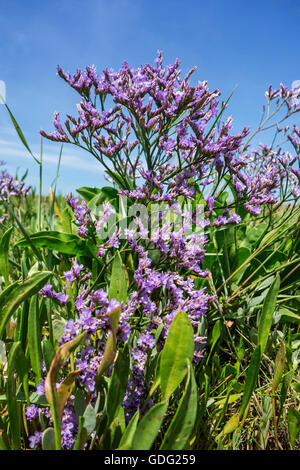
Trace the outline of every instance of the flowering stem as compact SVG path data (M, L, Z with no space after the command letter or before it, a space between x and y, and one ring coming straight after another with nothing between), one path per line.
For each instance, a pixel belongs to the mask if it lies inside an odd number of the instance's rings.
M42 178L43 174L42 157L42 153L43 149L42 144L42 137L41 135L40 144L40 152L39 171L39 187L38 206L38 231L41 231L41 221L42 203Z

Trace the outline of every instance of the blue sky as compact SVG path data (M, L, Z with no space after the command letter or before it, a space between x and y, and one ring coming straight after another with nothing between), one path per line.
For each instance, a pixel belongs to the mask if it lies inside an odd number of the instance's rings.
M56 75L56 67L59 63L65 71L73 73L79 68L94 64L99 72L108 66L118 70L124 60L134 67L147 63L153 63L158 50L163 50L165 64L180 60L183 73L197 64L194 80L207 80L210 89L220 89L225 100L234 86L238 86L231 100L228 112L233 116L234 130L238 132L245 126L253 128L259 121L264 100L264 92L271 83L276 89L281 82L289 86L296 80L300 80L300 0L254 0L250 3L239 0L216 0L212 1L192 0L179 1L175 0L91 0L87 2L76 0L53 0L49 1L31 0L0 1L0 79L6 83L6 99L35 155L39 153L40 129L53 130L53 112L76 114L76 106L80 96ZM65 144L58 186L60 192L65 193L84 185L99 186L105 182L102 170L89 154ZM38 167L20 143L3 105L0 105L0 160L6 160L8 171L15 173L18 167L20 176L28 167L29 171L27 181L34 185L38 185ZM59 145L44 140L44 193L48 192L50 185L55 176Z

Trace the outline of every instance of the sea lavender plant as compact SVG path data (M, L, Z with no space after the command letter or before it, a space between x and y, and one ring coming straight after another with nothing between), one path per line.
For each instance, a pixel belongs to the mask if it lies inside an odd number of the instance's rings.
M63 127L57 111L54 116L55 132L40 131L42 135L51 140L71 143L88 151L105 167L107 178L117 186L120 196L133 203L144 204L148 215L155 204L166 204L171 213L186 217L184 202L192 202L188 220L176 230L174 220L162 226L162 208L156 211L156 224L150 234L140 217L133 217L137 229L135 235L131 229L117 229L103 241L102 229L115 211L107 200L103 205L101 217L95 215L86 202L69 194L67 201L72 210L79 237L90 241L94 247L94 254L102 268L96 282L91 284L92 273L81 274L83 268L74 258L70 271L64 273L65 280L63 292L55 292L49 284L40 291L42 295L58 300L62 306L66 304L69 286L76 282L77 295L74 300L75 316L67 321L61 343L71 340L83 330L87 331L87 337L76 357L76 366L80 371L78 379L89 395L91 402L95 402L97 372L103 358L111 327L109 320L110 313L120 307L119 326L116 339L125 342L131 334L132 371L124 399L125 416L128 421L137 410L141 410L150 385L145 382L145 365L155 346L158 353L163 347L171 322L179 311L185 311L194 329L195 339L194 363L201 361L205 339L199 333L199 325L215 296L207 292L205 287L199 288L199 280L207 278L210 274L203 266L208 236L194 231L195 227L215 229L226 224L238 224L241 219L239 212L240 208L258 216L263 205L273 205L299 196L299 171L295 165L299 158L299 130L295 125L290 135L288 126L284 130L285 138L292 143L295 155L288 153L274 143L270 146L260 145L257 149L249 150L249 143L253 137L264 130L275 126L277 137L283 130L278 125L300 110L295 100L300 91L288 89L282 85L275 91L270 88L266 94L267 112L257 130L252 135L246 127L237 135L231 135L232 117L220 122L228 102L218 105L219 90L209 91L206 81L192 86L189 81L195 67L181 80L178 60L164 68L160 51L155 66L146 65L135 69L124 63L118 73L108 68L99 76L94 66L71 76L58 67L58 74L81 95L81 102L77 106L78 118L68 115ZM96 285L115 258L118 249L122 260L130 258L131 268L123 270L127 277L127 297L123 300L109 298L108 292ZM226 188L230 188L232 199L221 203L219 197ZM285 107L287 112L276 124L270 124L270 120ZM61 421L69 420L70 412L67 404ZM201 201L202 213L194 203ZM269 110L276 100L274 111Z

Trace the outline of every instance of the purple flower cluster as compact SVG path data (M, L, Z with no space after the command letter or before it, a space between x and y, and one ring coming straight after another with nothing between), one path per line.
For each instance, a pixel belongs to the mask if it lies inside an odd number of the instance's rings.
M0 171L0 204L8 201L10 197L14 196L18 198L26 197L31 187L29 186L25 187L25 182L16 179L5 170ZM0 217L0 224L3 224L7 218L8 214L4 212ZM5 162L1 161L0 166L6 165Z
M297 152L297 157L289 157L289 163L283 171L280 155L274 155L274 149L270 147L269 152L249 154L244 140L250 131L245 128L238 135L231 135L232 118L228 117L219 127L215 125L219 111L219 90L209 91L206 81L193 86L188 82L196 66L182 79L178 60L167 67L163 66L162 55L159 51L154 67L148 64L135 69L125 62L118 73L108 68L99 75L93 65L71 76L58 67L58 74L82 96L82 102L77 106L79 117L75 118L69 115L64 129L56 112L54 122L56 131L52 133L40 132L46 137L53 140L67 141L82 146L91 153L109 170L114 170L114 182L118 184L121 194L138 201L167 201L171 206L181 195L192 200L195 195L195 181L203 195L227 175L232 181L237 200L236 205L241 205L249 212L257 216L263 204L273 204L277 201L276 192L284 178L290 178L292 195L297 195L299 190L294 162L299 159L299 130L294 126L294 135L288 137ZM284 105L287 110L286 118L299 111L300 107L295 103L300 90L291 90L281 84L278 90L269 89L266 93L268 104L275 102L279 111ZM73 208L81 236L87 236L90 214L84 202L80 205L70 197L69 202ZM239 222L239 218L232 212L218 217L213 226ZM104 107L107 97L116 104L107 111ZM212 213L214 203L210 200L209 214ZM258 163L253 169L253 156ZM139 178L143 179L144 183L136 185Z

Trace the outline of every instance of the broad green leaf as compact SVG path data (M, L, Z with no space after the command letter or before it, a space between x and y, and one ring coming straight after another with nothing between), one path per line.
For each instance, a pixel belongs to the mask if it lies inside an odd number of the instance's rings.
M77 189L76 190L77 193L84 198L86 202L88 202L96 196L101 193L101 189L96 187L88 187L84 186Z
M10 227L2 236L0 242L0 274L3 275L5 282L5 286L7 287L9 283L9 261L8 261L10 238L14 227Z
M259 372L261 356L261 348L259 344L254 351L251 358L246 377L245 381L244 392L242 401L239 412L239 418L243 419L252 395L254 389L256 384L257 378Z
M72 216L70 212L71 210L67 205L63 210L61 214L60 226L63 233L71 234L73 233L72 224Z
M12 284L3 291L0 295L0 339L4 332L6 324L9 320L12 314L16 312L17 308L20 306L23 301L35 294L46 284L52 273L47 271L45 272L37 273L33 275L29 278L22 282L18 281Z
M107 395L107 409L108 425L112 422L116 415L118 408L122 405L128 383L128 377L129 373L130 361L128 346L125 346L124 350L118 352L118 356L116 361L114 365L108 390Z
M41 334L39 322L38 302L38 298L36 295L31 298L29 309L28 322L28 347L30 360L33 371L35 375L36 384L40 383L42 377L41 366Z
M268 227L268 223L267 222L263 222L261 223L255 223L255 225L246 228L246 236L248 240L249 240L251 244L255 244L259 243L259 242L265 234Z
M84 419L84 426L86 430L88 435L90 435L94 430L96 426L97 416L95 411L93 407L92 407L90 403L86 408L86 409L83 415Z
M66 322L63 318L59 317L53 320L53 332L54 338L58 341L60 341L65 332L64 330L65 328Z
M171 324L165 344L161 354L159 373L162 396L164 401L168 400L172 394L182 381L187 372L187 361L192 361L194 352L194 335L193 328L186 313L180 310L176 315Z
M123 266L121 257L119 251L117 251L112 265L112 270L109 291L109 299L115 299L120 302L126 302L127 298L127 287L126 278Z
M34 247L39 248L47 248L48 250L55 251L72 256L78 255L87 256L89 255L89 251L86 246L86 242L78 236L74 234L69 233L65 233L54 231L42 231L30 235L30 240ZM26 238L22 238L17 242L15 246L29 246L28 240Z
M45 450L56 450L55 433L54 428L50 427L44 430L42 437L42 449Z
M75 395L74 406L75 413L76 413L78 417L83 415L86 408L85 398L85 394L83 390L80 389L82 388L78 388L76 391Z
M118 446L126 427L125 416L123 405L122 403L117 409L113 420L109 427L106 438L103 443L105 445L101 448L106 448L115 449ZM109 445L106 447L106 441Z
M20 342L13 343L16 345L16 348L14 356L14 366L17 373L19 377L21 382L22 382L24 378L27 374L29 370L29 362L24 353L22 349L21 344Z
M89 200L87 205L92 211L102 207L102 205L105 201L109 201L109 202L114 208L117 214L119 211L119 200L118 191L116 188L110 187L104 187L99 190L98 194L96 194Z
M261 356L264 353L268 340L273 318L274 311L276 306L277 297L280 287L280 277L276 276L270 287L264 300L261 314L258 327L258 344L261 348Z
M42 345L42 351L43 357L45 364L47 372L49 371L52 361L55 355L55 351L52 344L49 340L43 340Z
M287 417L288 421L288 426L290 441L293 448L295 443L295 442L300 431L300 412L296 409L290 406Z
M29 299L23 302L22 309L20 313L19 323L18 336L18 340L21 342L22 348L24 352L26 351L27 341L28 325L29 305Z
M164 401L154 405L147 413L142 419L138 425L133 439L132 448L134 450L149 450L157 436L159 431L161 428L164 417L168 408L168 401Z
M195 380L192 366L190 363L188 370L187 382L185 391L180 401L174 417L164 437L164 439L160 449L165 450L184 450L191 434L193 430L197 414L198 401L197 390L197 386Z
M134 415L126 428L124 433L120 441L119 446L117 450L128 450L132 449L132 445L135 433L137 428L139 417L139 409Z

